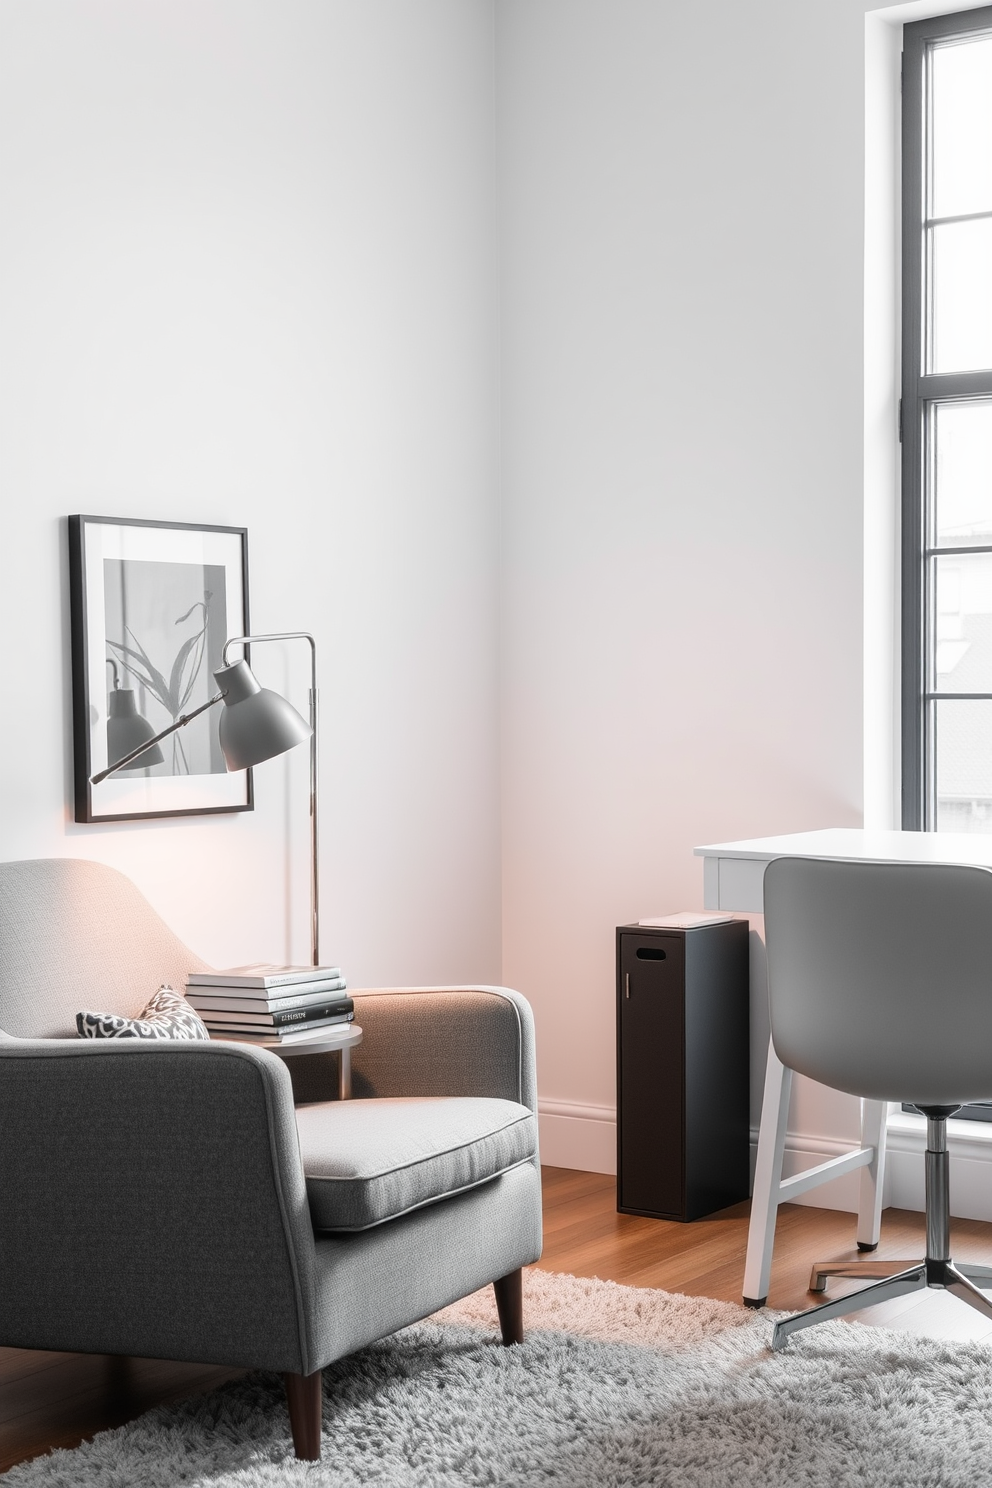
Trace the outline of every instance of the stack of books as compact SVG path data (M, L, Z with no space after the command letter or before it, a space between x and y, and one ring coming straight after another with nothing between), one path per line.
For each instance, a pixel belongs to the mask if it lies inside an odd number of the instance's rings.
M302 967L259 964L223 971L190 973L185 996L212 1034L239 1040L285 1043L325 1034L338 1025L344 1030L354 1017L354 1003L346 994L346 983L338 967Z

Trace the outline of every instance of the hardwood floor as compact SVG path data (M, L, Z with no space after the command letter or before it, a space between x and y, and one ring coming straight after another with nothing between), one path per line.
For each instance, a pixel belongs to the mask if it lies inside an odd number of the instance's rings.
M544 1168L544 1252L539 1265L544 1269L612 1280L625 1284L740 1302L750 1205L743 1203L691 1224L637 1218L615 1212L615 1180L608 1175ZM795 1311L815 1303L807 1290L812 1263L828 1259L858 1260L854 1214L786 1204L779 1212L768 1306ZM992 1338L992 1322L946 1293L930 1290L900 1298L853 1315L853 1320L958 1340ZM922 1213L889 1209L884 1212L880 1245L871 1259L921 1259L925 1249L925 1222ZM992 1265L992 1224L978 1221L951 1220L951 1255L957 1260ZM830 1285L831 1297L861 1284L837 1282Z
M541 1268L736 1302L740 1300L749 1207L745 1203L688 1225L616 1214L614 1179L604 1175L544 1168L545 1245ZM96 1432L135 1417L155 1405L213 1388L240 1371L159 1361L0 1349L0 1471L54 1447L75 1445ZM857 1258L854 1215L786 1205L779 1214L769 1306L795 1310L811 1303L806 1288L812 1262L829 1258ZM992 1327L981 1315L941 1292L926 1292L871 1309L862 1319L872 1324L955 1339L992 1338ZM885 1212L878 1257L918 1257L924 1251L923 1215L891 1210ZM952 1252L957 1260L992 1263L992 1223L952 1221Z

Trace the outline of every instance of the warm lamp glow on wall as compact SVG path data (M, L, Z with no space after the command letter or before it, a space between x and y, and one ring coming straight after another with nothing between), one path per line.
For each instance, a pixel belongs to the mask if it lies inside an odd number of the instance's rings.
M220 691L199 707L182 716L157 735L135 708L133 692L116 686L111 694L108 724L108 755L114 762L90 778L94 786L117 772L161 762L160 741L189 724L196 717L219 702L224 705L219 721L219 741L229 772L252 767L284 753L310 738L311 904L311 939L312 965L319 966L317 726L316 649L313 637L306 631L230 638L223 649L224 666L213 673ZM229 651L234 646L299 639L309 642L311 657L311 685L309 695L309 725L282 695L261 686L244 659L229 663ZM130 704L122 698L128 692Z

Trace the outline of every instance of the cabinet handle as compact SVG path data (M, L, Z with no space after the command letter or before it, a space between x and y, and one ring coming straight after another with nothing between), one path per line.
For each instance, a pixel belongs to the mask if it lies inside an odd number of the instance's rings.
M628 1000L630 996L630 975L628 971L625 975L625 995Z

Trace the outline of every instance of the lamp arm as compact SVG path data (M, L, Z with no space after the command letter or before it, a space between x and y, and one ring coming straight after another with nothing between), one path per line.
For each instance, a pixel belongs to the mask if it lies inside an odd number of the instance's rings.
M189 724L194 718L222 700L226 694L220 690L216 695L195 709L182 715L169 726L151 738L144 741L105 769L90 777L90 784L97 785L144 753L152 746Z
M226 641L223 650L223 663L229 665L229 648L240 644L244 650L249 644L269 641L306 640L310 646L311 666L311 683L309 696L310 752L310 814L311 836L311 939L312 965L319 966L319 899L318 864L319 860L318 821L318 699L316 673L316 647L314 638L309 632L288 632L232 637Z

